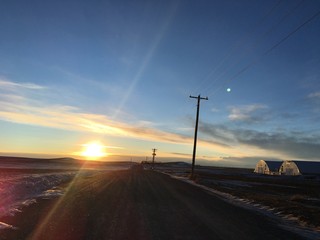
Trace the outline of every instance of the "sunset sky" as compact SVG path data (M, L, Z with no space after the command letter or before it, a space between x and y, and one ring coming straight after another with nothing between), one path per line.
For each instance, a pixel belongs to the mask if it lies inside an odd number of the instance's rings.
M144 160L147 156L151 159L151 148L158 148L157 158L191 160L196 109L196 99L189 98L189 95L208 97L209 101L201 101L197 156L204 163L231 166L252 166L260 159L287 159L320 160L320 0L285 0L172 1L135 0L131 1L73 0L40 1L2 0L0 11L0 155L37 156L41 157L60 156L71 156L76 157L85 151L85 146L93 142L100 144L107 155L106 159L113 160L115 155L124 156L123 160Z

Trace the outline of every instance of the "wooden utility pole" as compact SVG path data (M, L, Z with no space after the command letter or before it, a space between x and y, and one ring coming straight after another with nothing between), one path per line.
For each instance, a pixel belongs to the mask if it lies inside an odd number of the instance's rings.
M203 98L203 97L200 96L200 93L197 97L195 96L191 96L190 94L190 98L194 98L197 99L197 105L196 122L195 126L194 141L193 153L192 162L192 166L190 179L194 179L194 170L196 154L197 136L198 126L199 114L200 104L200 100L208 100L208 97Z
M152 150L153 161L152 159L152 169L154 169L154 165L156 153L154 153L158 150L154 148Z

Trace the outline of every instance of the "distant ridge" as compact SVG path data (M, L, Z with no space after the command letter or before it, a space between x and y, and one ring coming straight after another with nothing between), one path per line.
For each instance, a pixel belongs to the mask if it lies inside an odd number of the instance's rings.
M92 160L78 159L70 157L50 158L39 158L25 157L5 156L0 156L0 163L6 163L4 162L11 163L23 162L26 163L44 163L42 162L49 163L58 163L73 164L77 164L90 163L90 165L96 164L97 165L103 165L108 164L106 165L113 164L135 164L135 162L125 161L104 161Z
M18 161L16 160L23 161L33 162L36 161L80 161L78 160L70 157L60 158L39 158L23 157L5 156L0 156L0 161Z
M177 161L175 162L164 162L161 164L172 165L184 165L189 166L192 164L185 162L181 161Z

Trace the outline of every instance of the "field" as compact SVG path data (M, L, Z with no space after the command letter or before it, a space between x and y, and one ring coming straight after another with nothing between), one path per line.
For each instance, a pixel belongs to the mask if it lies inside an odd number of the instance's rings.
M253 174L253 169L228 168L218 167L205 167L197 166L195 173L195 183L211 188L224 196L228 194L227 198L233 199L233 201L239 202L249 207L253 207L274 217L279 217L294 225L310 231L320 232L320 176L274 176ZM158 170L178 177L187 178L190 176L190 166L180 166L168 164L159 164L157 167Z
M32 207L42 205L39 203L47 202L54 200L64 195L66 186L77 177L84 177L101 172L112 171L122 169L128 169L131 163L123 162L114 162L106 163L78 161L74 159L65 158L57 159L37 159L27 158L5 157L0 157L0 231L8 229L17 229L15 223L17 216L23 215L24 211L30 206Z
M252 174L252 169L245 169L197 166L194 181L189 180L190 172L190 165L185 163L170 163L156 164L153 171L147 171L151 168L148 164L144 165L145 172L140 164L127 162L111 163L99 163L71 162L67 159L44 160L20 159L3 159L0 163L0 205L0 239L22 239L39 233L41 237L32 239L48 239L48 231L53 240L58 232L60 239L96 239L95 236L102 238L109 236L113 239L128 239L126 233L131 235L131 239L185 239L181 237L194 235L193 239L208 239L204 236L215 234L223 240L230 232L215 228L224 221L223 228L233 230L231 239L247 239L247 235L239 237L246 228L246 233L254 235L263 233L263 222L273 229L272 238L263 235L258 239L319 239L320 235L320 181L318 176L296 177L270 176ZM198 221L207 224L193 229L193 219L196 215ZM203 228L203 236L199 238L199 228ZM290 236L280 228L289 230ZM186 231L184 224L190 224ZM39 226L44 229L37 233ZM242 216L247 221L241 222ZM127 229L125 234L121 229ZM192 190L194 194L187 193ZM46 226L41 225L46 221Z

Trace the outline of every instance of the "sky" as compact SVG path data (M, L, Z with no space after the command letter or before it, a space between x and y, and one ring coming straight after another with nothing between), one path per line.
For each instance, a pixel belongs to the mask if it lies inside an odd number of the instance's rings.
M151 0L113 1L94 0L40 1L2 0L0 11L0 155L51 157L55 156L80 157L90 143L94 142L103 146L106 160L122 159L139 161L152 158L152 148L157 148L157 160L175 160L191 161L192 156L197 100L188 96L208 97L208 100L201 100L197 152L197 163L226 166L252 166L261 159L298 160L320 160L320 0L277 0L179 1L171 0L155 1Z

